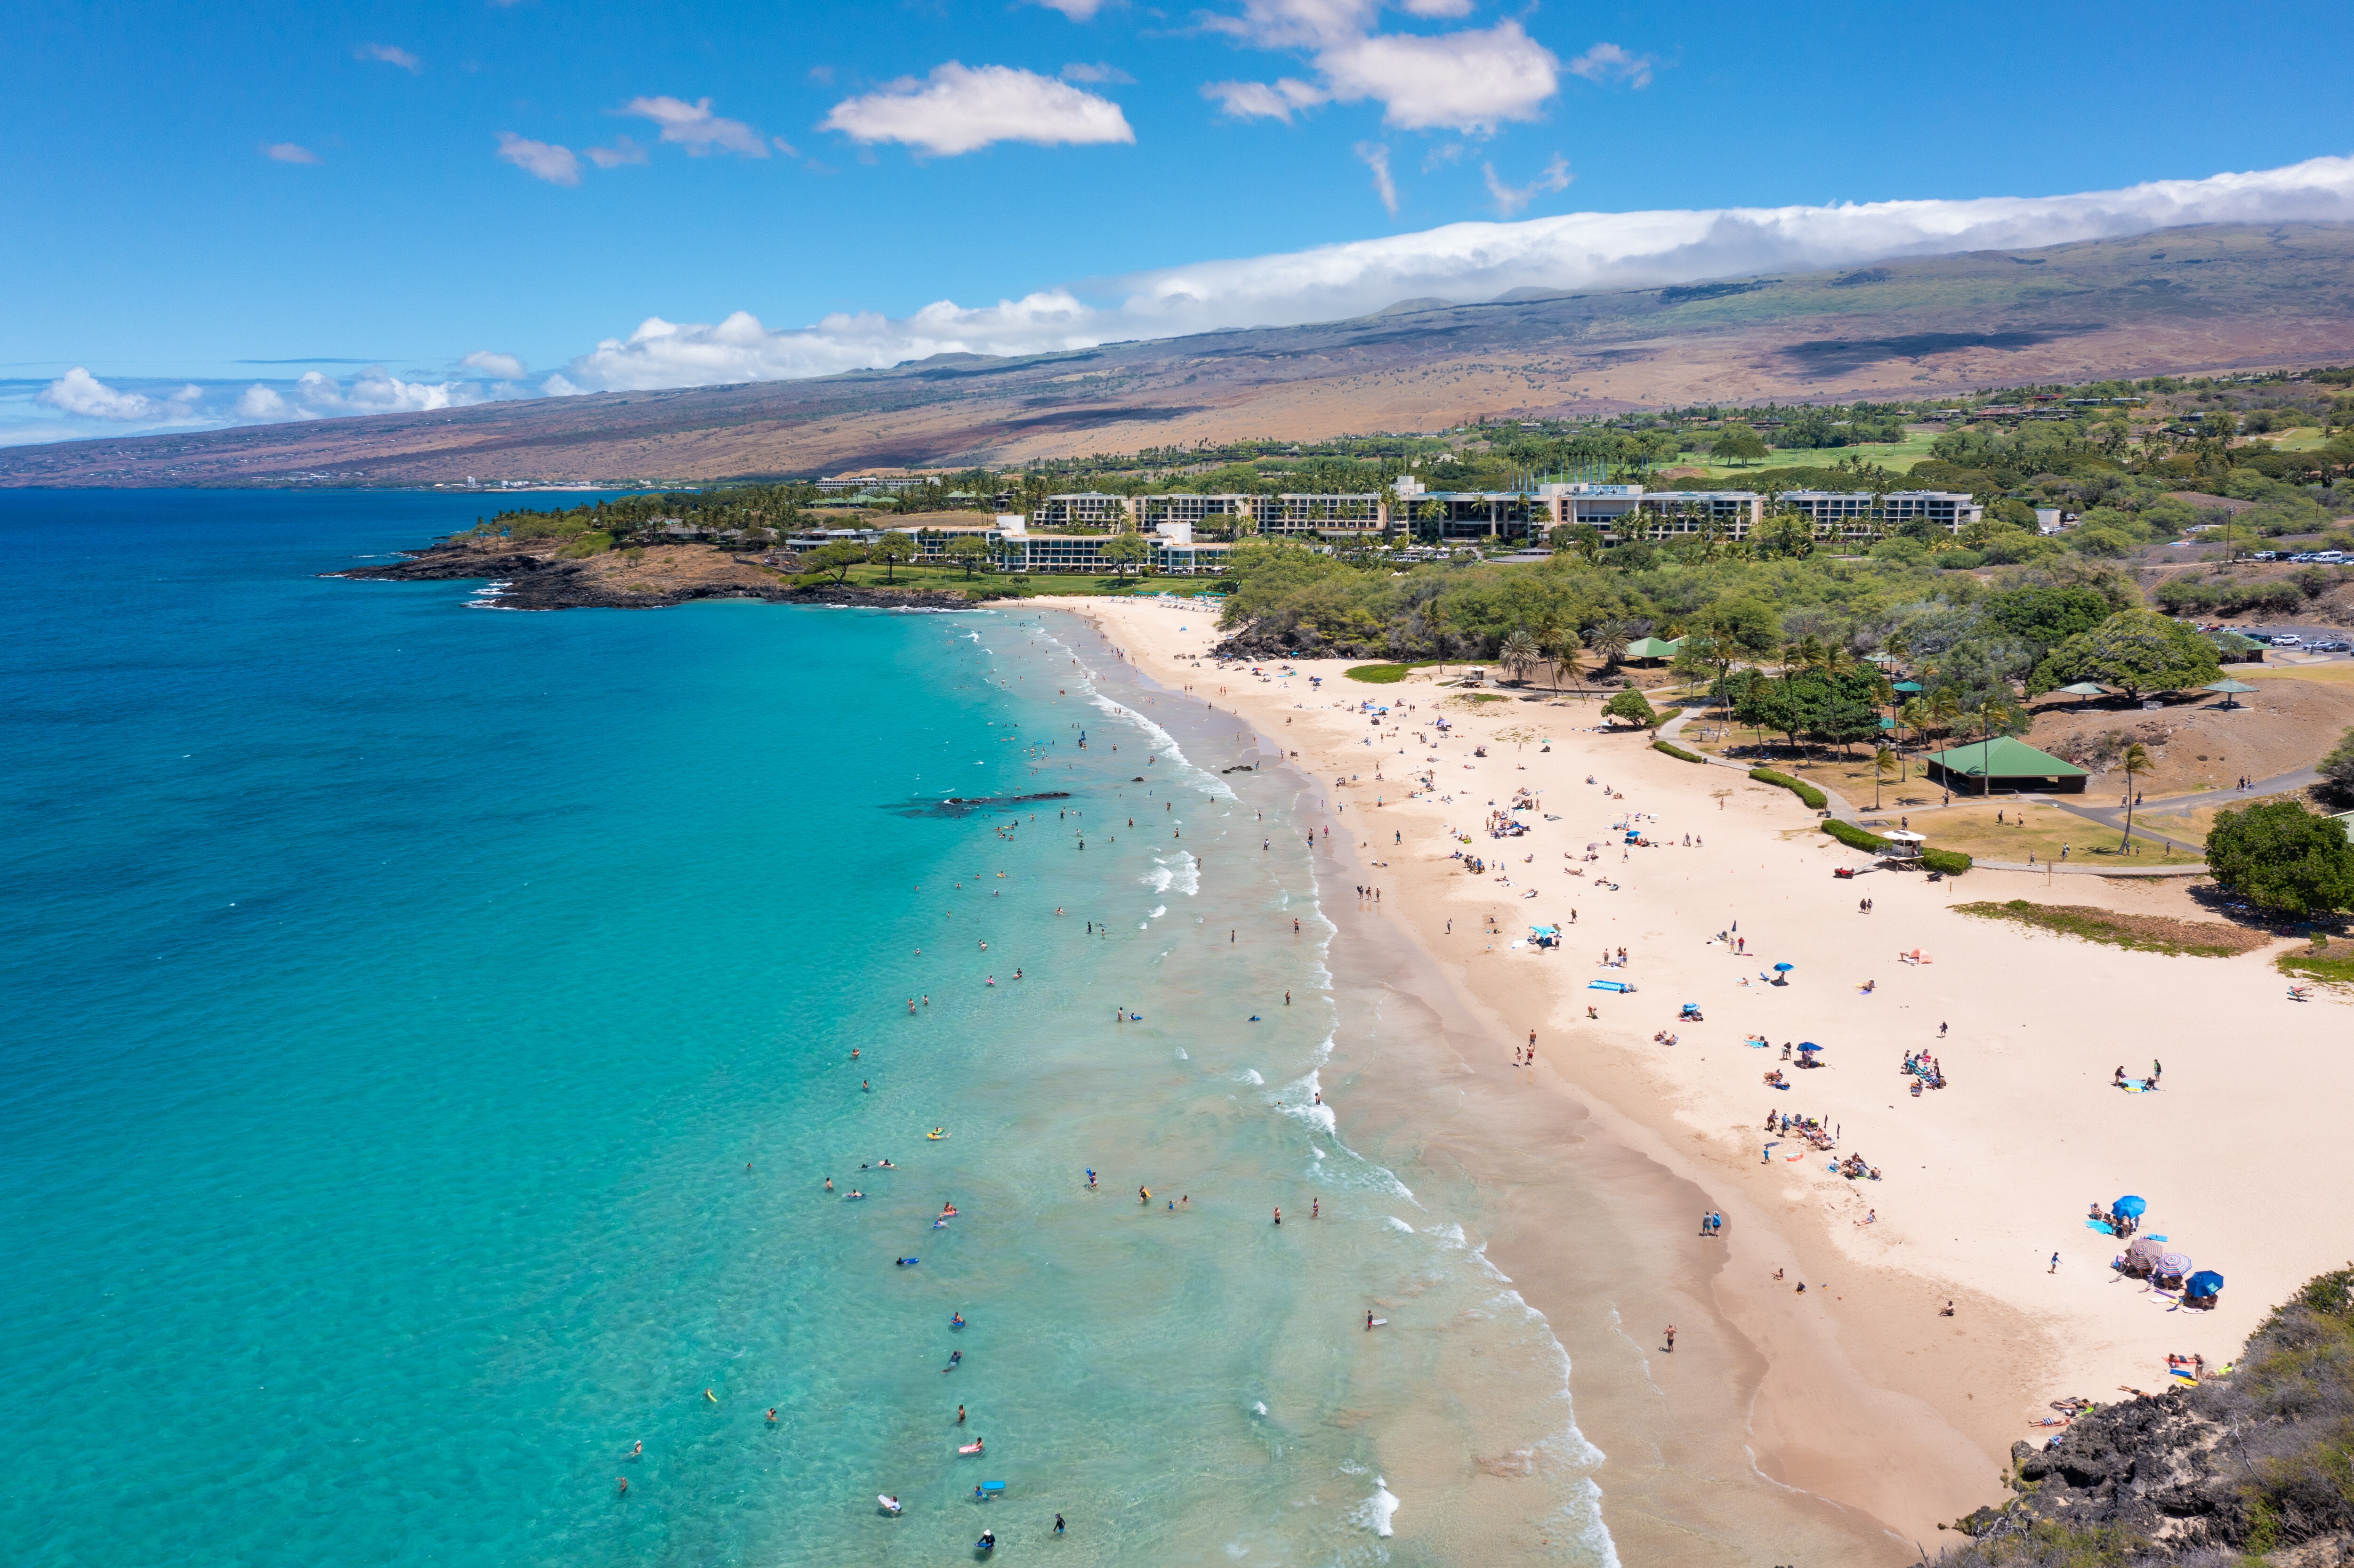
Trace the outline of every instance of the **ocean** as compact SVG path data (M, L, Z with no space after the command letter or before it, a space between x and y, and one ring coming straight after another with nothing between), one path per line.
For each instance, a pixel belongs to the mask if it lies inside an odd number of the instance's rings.
M322 577L472 522L482 499L405 493L0 492L8 558L0 698L10 891L0 904L0 1189L14 1308L0 1323L0 1419L14 1439L0 1531L17 1564L769 1564L968 1561L985 1529L1006 1554L1090 1564L1613 1562L1559 1343L1479 1249L1481 1196L1460 1173L1360 1156L1320 1075L1351 997L1379 984L1336 948L1306 837L1319 819L1301 781L1227 714L1144 683L1069 615L1022 606L944 615L708 602L660 611L503 612L470 586Z

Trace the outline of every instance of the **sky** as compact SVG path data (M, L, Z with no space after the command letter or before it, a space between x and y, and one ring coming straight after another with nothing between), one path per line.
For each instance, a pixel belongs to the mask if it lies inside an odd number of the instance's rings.
M1198 8L1109 0L583 6L555 0L448 0L442 5L18 5L8 12L11 102L0 166L0 443L442 407L487 399L822 374L952 351L1005 353L1353 314L1407 297L1489 298L1513 287L1625 286L1991 246L2025 246L2193 221L2354 217L2354 109L2342 82L2354 17L2342 5L2075 5L2005 12L1819 4L1616 6L1454 0L1221 0Z

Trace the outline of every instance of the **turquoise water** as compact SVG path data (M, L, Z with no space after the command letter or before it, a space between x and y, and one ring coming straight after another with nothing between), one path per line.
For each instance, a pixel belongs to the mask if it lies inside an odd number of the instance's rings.
M13 1255L0 1419L16 1440L0 1512L8 1561L34 1564L702 1564L969 1561L979 1531L1064 1563L1452 1562L1482 1531L1476 1484L1426 1456L1532 1452L1538 1478L1513 1504L1554 1523L1564 1562L1604 1552L1553 1340L1464 1240L1477 1201L1435 1175L1358 1160L1318 1096L1337 962L1284 778L1215 771L1257 754L1224 716L1156 705L1066 621L705 604L665 612L525 614L468 608L466 584L359 584L314 577L472 521L480 502L427 495L0 493L9 560L0 700L10 893L0 906L0 1214ZM955 810L941 799L1050 791L1070 799Z

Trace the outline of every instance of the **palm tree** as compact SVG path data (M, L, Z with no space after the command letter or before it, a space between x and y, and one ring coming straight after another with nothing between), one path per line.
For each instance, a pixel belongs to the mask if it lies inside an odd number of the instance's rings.
M1554 632L1549 640L1546 651L1554 666L1554 689L1558 691L1560 670L1565 665L1574 676L1578 675L1578 658L1585 650L1585 644L1573 629L1564 628Z
M1614 618L1601 622L1593 629L1586 644L1587 648L1600 662L1604 668L1612 667L1626 655L1632 641L1631 629L1625 620Z
M1877 747L1873 761L1875 779L1875 811L1881 809L1881 788L1887 773L1893 769L1902 769L1902 759L1893 748L1884 744Z
M1515 679L1525 680L1527 671L1542 660L1543 654L1537 640L1524 629L1516 627L1500 642L1498 660Z
M2143 744L2137 742L2127 745L2120 763L2121 770L2126 774L2126 818L2125 835L2120 846L2124 847L2131 842L2133 817L2137 796L2136 780L2138 776L2154 770L2156 765Z

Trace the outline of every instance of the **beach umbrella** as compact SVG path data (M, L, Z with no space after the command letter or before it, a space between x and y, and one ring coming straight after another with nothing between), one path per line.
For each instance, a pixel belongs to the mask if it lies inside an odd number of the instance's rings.
M2138 1275L2146 1275L2153 1269L2165 1250L2163 1245L2147 1237L2135 1240L2127 1246L2124 1257L2127 1271Z
M2192 1275L2186 1280L2186 1295L2196 1298L2211 1297L2219 1293L2224 1283L2223 1276L2211 1270L2204 1270Z
M1814 1043L1808 1042L1798 1045L1797 1050L1802 1054L1810 1054L1821 1052L1825 1048Z
M1899 693L1916 694L1925 689L1921 683L1911 681L1903 681L1893 683L1892 690Z
M2188 1274L2193 1266L2191 1259L2186 1255L2176 1252L2168 1252L2160 1256L2155 1264L2153 1272L2159 1275L2171 1276L2179 1276Z
M1778 962L1772 966L1777 971L1788 971L1794 969L1795 965L1788 962Z
M2117 1199L2113 1206L2114 1213L2127 1218L2137 1218L2146 1213L2147 1204L2140 1196L2127 1195Z

